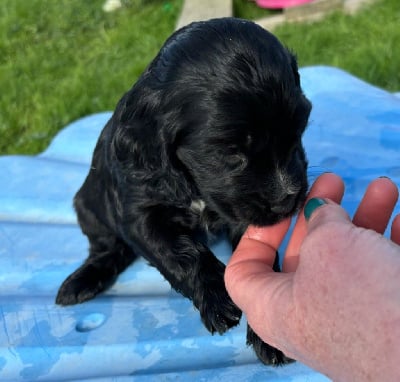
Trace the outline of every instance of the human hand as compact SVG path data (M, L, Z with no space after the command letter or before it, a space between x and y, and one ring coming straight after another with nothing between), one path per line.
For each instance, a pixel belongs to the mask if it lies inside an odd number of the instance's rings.
M310 192L309 199L317 197L331 199L314 211L307 224L304 215L300 214L287 248L282 273L273 273L272 268L276 251L289 227L290 219L271 227L260 228L250 227L243 236L226 269L225 276L226 287L232 298L247 316L250 325L264 341L284 351L287 356L294 358L324 373L335 380L398 380L400 375L398 338L400 338L400 246L400 215L394 219L391 229L391 241L381 235L385 230L398 197L397 187L388 178L379 178L370 184L351 222L345 211L333 202L340 202L344 189L342 179L332 174L324 174L317 179Z

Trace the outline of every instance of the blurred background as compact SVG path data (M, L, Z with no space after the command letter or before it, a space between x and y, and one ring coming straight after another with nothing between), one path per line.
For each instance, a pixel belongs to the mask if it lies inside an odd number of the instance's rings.
M184 0L122 0L116 1L94 0L90 1L72 0L16 0L10 1L0 0L0 155L11 154L35 154L45 149L56 133L68 123L88 114L113 109L124 92L129 89L157 52L167 37L175 30L184 6ZM368 82L391 92L400 91L400 0L375 0L364 6L355 13L350 14L338 8L315 21L283 23L274 27L273 32L287 46L297 54L300 66L317 65L329 65L339 67ZM233 16L256 20L281 17L283 11L262 9L250 0L233 0L231 12Z

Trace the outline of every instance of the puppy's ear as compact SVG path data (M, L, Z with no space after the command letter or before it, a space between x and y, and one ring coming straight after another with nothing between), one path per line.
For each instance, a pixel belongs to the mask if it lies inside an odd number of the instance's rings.
M300 76L298 71L298 67L296 55L292 52L289 51L290 61L291 66L294 76L296 86L299 86L300 88Z
M111 136L109 149L112 158L120 162L125 162L138 148L137 140L135 138L135 133L137 122L134 115L134 111L135 109L133 105L135 98L134 94L131 89L120 99L114 112L108 124L111 125Z
M111 141L110 147L110 151L111 157L115 159L120 162L135 161L141 158L142 162L146 160L146 149L142 144L142 140L139 135L137 130L141 130L139 124L137 122L129 125L124 125L114 122L116 125Z
M159 154L161 142L161 138L157 120L160 101L158 92L149 92L147 88L141 85L139 81L132 89L125 94L119 102L110 122L113 124L112 131L111 147L110 148L112 156L121 162L128 160L141 167L152 166L159 160Z
M164 163L168 162L175 167L179 165L179 161L178 152L182 145L185 133L182 118L177 110L172 110L164 114L157 119L157 123L159 127L160 137L161 146L160 147L162 156Z

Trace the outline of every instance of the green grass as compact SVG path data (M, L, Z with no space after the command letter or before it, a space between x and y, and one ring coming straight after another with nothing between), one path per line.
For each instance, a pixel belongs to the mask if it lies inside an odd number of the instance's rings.
M263 8L258 7L254 1L244 0L232 0L233 10L234 17L238 17L246 19L257 19L265 17L276 14L282 12L279 10L271 10Z
M0 153L37 153L44 149L58 130L70 122L80 117L97 111L112 110L118 100L137 78L175 27L175 22L183 0L157 1L124 1L125 7L112 13L103 13L102 8L103 0L82 1L78 0L14 0L0 2Z
M277 28L274 32L284 43L296 52L301 66L324 64L340 67L361 78L368 82L391 91L400 91L400 11L399 0L383 0L377 2L372 6L361 11L354 16L347 15L337 12L326 17L323 21L311 24L299 24L287 25Z
M124 7L112 13L104 13L101 8L105 0L14 0L0 2L0 155L17 153L32 154L44 150L57 132L68 123L80 117L99 111L112 110L120 97L133 83L153 57L169 34L173 31L183 0L123 0ZM307 24L285 25L274 31L283 42L297 52L300 65L324 64L338 66L371 83L391 91L400 90L400 8L397 0L382 0L353 17L336 13L317 23ZM236 16L254 18L263 17L268 11L258 9L246 0L234 0Z

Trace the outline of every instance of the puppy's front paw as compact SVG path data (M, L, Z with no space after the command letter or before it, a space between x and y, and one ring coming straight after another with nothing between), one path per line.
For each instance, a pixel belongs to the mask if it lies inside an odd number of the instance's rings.
M102 274L94 267L90 265L84 265L78 269L73 273L64 281L59 290L56 299L56 304L65 306L66 305L73 305L87 301L93 298L98 294L103 291L112 283L113 279L111 281L110 277L102 277Z
M247 328L247 344L252 346L256 354L260 361L267 365L271 365L278 366L294 362L294 360L285 356L283 352L273 347L262 341L252 329L249 325Z
M200 314L205 327L213 334L216 332L222 334L239 323L242 313L240 309L236 306L230 298L223 284L216 287L209 286L203 293L199 307Z

